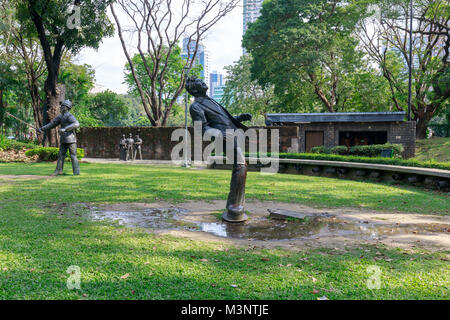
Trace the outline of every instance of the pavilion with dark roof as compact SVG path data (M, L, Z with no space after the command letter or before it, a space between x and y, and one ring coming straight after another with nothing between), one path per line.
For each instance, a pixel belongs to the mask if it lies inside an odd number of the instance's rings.
M266 114L266 126L298 126L298 152L310 152L312 147L319 146L332 147L342 145L349 146L391 143L396 144L402 144L405 150L403 154L405 158L413 157L415 153L415 133L416 125L414 121L405 121L406 112L352 112L348 113L290 113Z

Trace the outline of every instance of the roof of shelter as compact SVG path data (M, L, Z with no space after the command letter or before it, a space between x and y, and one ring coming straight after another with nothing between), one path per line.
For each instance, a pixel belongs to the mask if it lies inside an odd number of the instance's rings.
M403 122L407 112L351 112L349 113L289 113L267 114L266 123L268 126L276 123L305 123L328 122Z

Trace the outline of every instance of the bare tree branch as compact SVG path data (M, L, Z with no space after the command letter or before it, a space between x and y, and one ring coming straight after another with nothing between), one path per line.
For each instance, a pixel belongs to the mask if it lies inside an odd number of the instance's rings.
M117 3L134 25L133 32L137 34L137 41L136 48L143 62L146 75L151 83L148 90L144 89L136 73L136 69L129 54L129 49L123 40L124 29L122 28L112 5L110 6L117 24L119 36L135 82L148 117L153 126L164 126L167 122L171 110L177 99L184 89L185 77L183 70L179 70L180 76L179 81L172 92L168 92L167 86L170 58L182 36L188 39L188 46L187 58L184 65L189 70L193 68L200 43L207 31L237 6L239 0L202 0L199 5L198 0L183 0L179 1L167 0L118 0ZM144 38L147 42L144 50ZM192 42L196 46L191 46Z

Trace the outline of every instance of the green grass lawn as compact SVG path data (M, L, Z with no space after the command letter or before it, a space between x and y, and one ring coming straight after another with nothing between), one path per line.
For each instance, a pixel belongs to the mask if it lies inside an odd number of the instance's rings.
M440 162L450 162L450 138L439 137L435 137L431 139L417 140L416 143L416 155L414 159L422 161L427 161L432 160Z
M226 199L230 176L230 171L210 170L196 170L161 166L81 164L82 176L75 177L70 174L47 180L32 180L0 181L0 299L315 299L321 295L333 299L448 299L450 273L446 253L417 250L413 253L381 246L363 246L343 252L332 249L321 249L294 251L280 249L242 248L217 242L205 242L152 234L142 229L132 229L86 219L86 209L80 208L63 211L58 203L63 202L67 205L80 202L153 202L159 200L179 202L189 200ZM295 202L317 207L360 207L382 210L443 214L450 214L449 196L441 193L425 191L420 189L289 174L265 176L250 171L247 181L247 199ZM47 175L54 171L54 164L0 164L0 175L14 175L18 174ZM81 290L68 290L65 284L69 275L66 271L70 265L79 266L81 271ZM372 274L367 268L374 265L380 268L381 290L368 289L366 283Z

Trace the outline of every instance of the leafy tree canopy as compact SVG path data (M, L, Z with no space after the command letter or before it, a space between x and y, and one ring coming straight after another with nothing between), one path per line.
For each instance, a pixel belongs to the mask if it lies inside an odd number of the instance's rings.
M57 0L17 0L18 17L22 24L27 27L29 32L35 34L39 34L43 31L47 36L48 43L51 47L55 47L62 39L64 42L64 46L73 53L77 53L84 47L98 48L102 38L113 34L114 28L112 24L107 16L106 9L112 0ZM38 19L40 25L42 25L44 30L37 30L32 19Z
M136 54L132 59L133 64L134 64L137 76L145 92L149 95L152 91L152 83L155 87L157 92L162 92L162 102L167 105L173 97L178 88L181 76L185 62L181 56L181 49L179 46L175 46L168 58L167 67L164 68L165 63L164 59L161 60L159 72L156 79L151 79L148 75L147 68L153 71L154 65L150 55L146 54L145 57L146 62L144 63L140 54ZM139 96L139 92L131 71L129 64L127 63L125 67L125 82L129 88L129 93L135 96ZM198 64L191 69L190 74L191 75L199 77L202 69L202 65ZM164 69L164 82L157 81L161 76ZM168 50L163 51L162 55L163 57Z
M254 57L253 64L251 69L253 77L263 86L271 84L275 85L275 93L279 96L290 95L289 90L298 87L298 82L302 85L311 86L317 97L330 112L335 111L343 99L342 94L345 90L343 78L347 74L359 68L361 63L361 57L356 50L357 42L351 35L359 15L358 11L352 6L347 5L347 1L305 0L273 0L264 2L261 14L257 21L249 26L243 41L244 46Z

